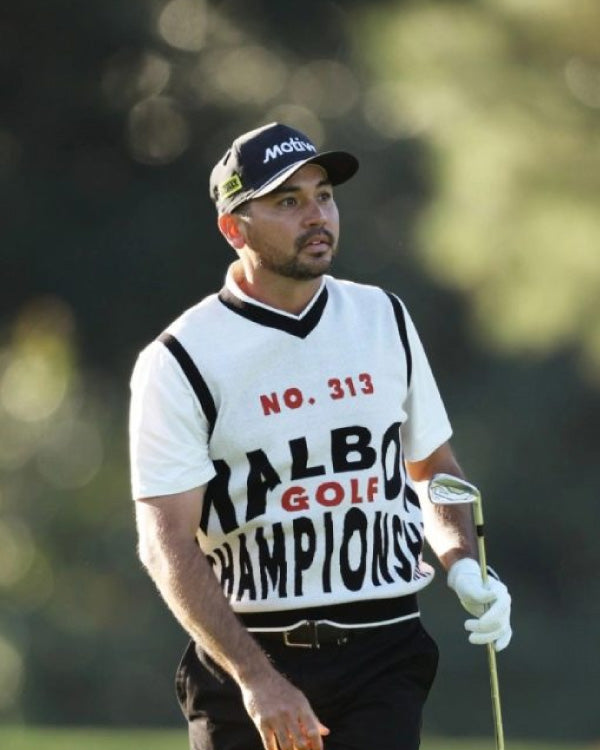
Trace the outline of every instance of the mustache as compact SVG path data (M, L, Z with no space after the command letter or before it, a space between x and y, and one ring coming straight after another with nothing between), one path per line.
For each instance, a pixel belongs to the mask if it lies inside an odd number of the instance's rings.
M295 241L295 249L298 251L315 237L325 237L330 245L333 247L335 243L335 237L330 231L324 228L312 228L300 236Z

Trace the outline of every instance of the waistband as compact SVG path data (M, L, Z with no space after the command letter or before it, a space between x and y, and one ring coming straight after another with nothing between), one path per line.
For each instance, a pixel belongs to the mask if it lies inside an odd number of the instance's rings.
M343 646L368 634L373 634L385 628L390 628L391 624L371 626L357 626L350 628L314 621L306 621L300 625L288 630L282 630L258 631L252 634L260 641L276 641L290 648L304 648L317 649L327 646Z
M245 613L238 614L239 618L248 630L253 631L288 630L308 621L326 622L348 628L387 624L418 616L419 612L418 600L415 594L400 597L362 601L308 608L267 612Z

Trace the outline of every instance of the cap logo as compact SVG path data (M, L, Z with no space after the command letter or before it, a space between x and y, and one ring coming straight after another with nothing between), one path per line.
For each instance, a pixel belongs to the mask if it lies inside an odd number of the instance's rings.
M314 145L307 141L303 141L296 137L290 137L289 139L269 148L265 149L264 155L263 164L267 164L269 161L274 160L280 157L285 153L298 152L303 152L307 151L316 153L316 149Z
M229 179L222 183L219 187L219 199L221 200L226 198L241 190L243 186L238 174L233 174Z

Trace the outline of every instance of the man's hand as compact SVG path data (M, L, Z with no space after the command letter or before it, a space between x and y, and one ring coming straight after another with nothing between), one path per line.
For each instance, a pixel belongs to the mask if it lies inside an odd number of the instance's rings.
M462 558L453 564L448 571L448 584L456 593L464 608L478 619L466 619L464 628L470 632L469 641L473 644L484 644L493 643L496 651L500 651L508 645L512 636L512 630L510 624L511 598L505 585L495 578L490 576L486 586L482 579L479 565L473 558Z
M263 677L250 687L246 683L241 686L244 704L249 715L259 731L265 750L323 750L322 736L329 734L329 729L320 723L303 693L296 688L278 672L273 670L267 677Z

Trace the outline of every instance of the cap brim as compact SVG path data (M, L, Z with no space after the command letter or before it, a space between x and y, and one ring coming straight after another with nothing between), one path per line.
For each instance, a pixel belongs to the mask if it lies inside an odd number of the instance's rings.
M340 151L331 151L318 154L313 157L301 160L287 167L277 174L263 186L244 199L244 202L268 194L285 182L288 178L306 164L317 164L325 170L332 185L339 185L350 179L357 171L359 167L358 159L348 152Z

